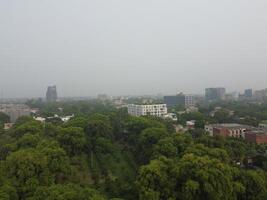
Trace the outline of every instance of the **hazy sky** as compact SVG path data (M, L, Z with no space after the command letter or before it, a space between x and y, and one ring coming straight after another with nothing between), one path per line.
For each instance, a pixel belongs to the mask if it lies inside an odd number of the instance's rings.
M239 90L249 87L258 89L267 87L267 0L261 0L0 0L0 89L5 97L33 97L44 96L46 87L51 84L57 84L59 96L91 96L100 93L106 93L111 95L130 94L174 94L180 91L188 93L203 93L205 87L218 86L226 87L228 91Z

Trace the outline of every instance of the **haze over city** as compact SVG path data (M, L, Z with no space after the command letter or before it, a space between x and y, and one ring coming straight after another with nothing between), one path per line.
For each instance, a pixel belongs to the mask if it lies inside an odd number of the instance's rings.
M101 93L106 93L110 95L143 94L174 94L180 91L191 93L204 93L204 87L225 87L229 91L240 91L246 88L262 89L266 87L267 62L266 58L267 46L267 2L263 0L250 1L246 0L232 0L216 1L208 0L196 1L190 0L174 1L144 0L128 1L122 0L72 1L60 0L54 1L50 0L44 1L29 0L23 1L16 0L12 1L2 0L0 4L0 89L4 97L36 97L43 96L48 85L57 84L60 96L92 96Z

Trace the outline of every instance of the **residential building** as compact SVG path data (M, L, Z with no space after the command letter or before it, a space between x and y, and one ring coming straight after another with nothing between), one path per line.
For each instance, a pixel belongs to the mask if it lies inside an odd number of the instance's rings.
M13 127L14 123L4 123L4 130L8 130Z
M30 116L31 110L27 105L21 104L0 104L0 112L2 112L6 114L10 117L10 122L13 123L20 117L23 116Z
M167 106L169 108L176 107L176 106L193 107L195 104L194 100L194 96L192 95L180 93L181 94L170 96L164 96L164 102Z
M145 105L141 105L131 104L127 106L129 114L135 116L143 116L150 115L154 116L163 117L167 114L167 105L165 104L159 104Z
M46 119L47 118L39 117L34 117L35 120L41 122L41 123L45 123Z
M168 113L162 117L166 118L164 119L169 119L173 121L177 121L178 119L177 120L177 115L174 113Z
M194 107L195 106L194 97L193 95L187 94L183 96L185 96L185 107Z
M218 124L206 125L205 127L205 131L209 133L210 136L215 136L230 137L241 138L245 139L245 132L253 129L252 128L252 127L245 125L237 124L233 123L230 123L226 124Z
M206 88L205 91L205 96L206 100L210 101L217 100L223 100L225 97L226 89L224 88Z
M193 120L189 120L191 121L187 121L186 124L186 128L189 129L194 129L195 127L195 122L197 121Z
M253 131L249 131L245 133L245 140L248 142L250 142L258 144L266 144L267 142L267 132L263 130L255 130Z
M48 102L52 102L56 101L58 97L57 94L57 90L56 86L48 86L46 94L46 99Z

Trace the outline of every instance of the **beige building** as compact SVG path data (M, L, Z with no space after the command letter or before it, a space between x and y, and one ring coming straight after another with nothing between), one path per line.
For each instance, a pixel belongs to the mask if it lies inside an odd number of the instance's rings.
M165 104L161 104L143 105L139 105L131 104L127 106L129 114L135 116L145 116L150 115L154 116L163 117L167 114L167 105Z
M27 105L21 104L0 104L0 112L2 112L10 116L10 122L13 123L20 117L23 116L30 116L31 110Z

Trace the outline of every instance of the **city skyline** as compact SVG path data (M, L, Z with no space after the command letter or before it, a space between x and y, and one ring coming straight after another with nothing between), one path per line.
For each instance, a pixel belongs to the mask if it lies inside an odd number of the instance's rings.
M187 0L166 2L158 0L152 2L147 0L138 0L133 2L120 0L101 1L54 1L50 0L42 2L31 0L24 2L17 0L13 1L1 1L0 6L0 22L1 26L0 37L0 89L5 97L41 97L46 86L54 84L58 86L60 96L94 96L100 93L105 93L109 95L171 94L181 91L188 93L203 93L203 88L212 87L225 87L229 91L242 91L247 88L261 89L267 87L266 70L267 62L266 58L267 26L266 1L248 1L238 0L234 2L229 0L218 2L214 2L207 0L199 1Z
M150 92L146 93L140 93L132 94L128 93L122 94L112 94L111 92L103 93L97 92L99 93L90 94L70 95L66 95L62 94L61 90L63 89L64 91L64 88L60 88L56 85L55 84L51 84L46 86L40 90L39 91L41 94L39 96L35 95L31 96L5 96L4 92L0 88L0 99L19 99L36 98L40 98L47 99L47 89L50 87L55 87L59 89L59 95L57 94L58 98L87 97L97 97L102 94L110 96L118 97L119 96L161 96L172 95L170 96L182 94L189 95L187 94L194 95L199 95L204 97L205 95L206 89L213 88L224 88L224 87L219 87L213 86L205 88L202 88L202 91L195 93L191 92L187 92L187 91L183 89L174 91L172 93L168 93L158 92L154 93ZM265 87L254 89L256 88L247 87L249 88L245 88L242 90L230 90L226 88L225 87L226 92L225 94L243 94L248 90L252 90L254 94L255 91L265 90L267 87L265 89Z

